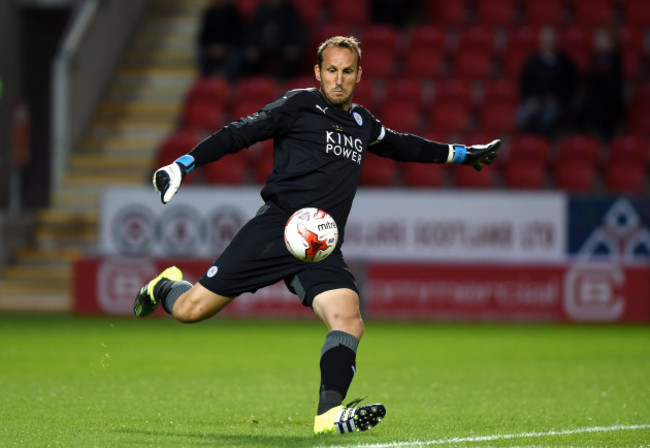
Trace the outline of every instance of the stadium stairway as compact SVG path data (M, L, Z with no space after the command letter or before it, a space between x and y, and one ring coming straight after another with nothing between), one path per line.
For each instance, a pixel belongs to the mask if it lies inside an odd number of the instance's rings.
M139 28L125 52L103 99L98 105L83 138L72 151L62 183L52 194L51 205L37 213L33 232L27 245L18 248L10 258L0 278L0 311L67 311L71 309L74 260L98 254L99 211L102 189L112 186L139 186L148 184L157 147L165 136L176 127L186 89L197 76L195 64L195 37L201 12L208 0L152 0Z

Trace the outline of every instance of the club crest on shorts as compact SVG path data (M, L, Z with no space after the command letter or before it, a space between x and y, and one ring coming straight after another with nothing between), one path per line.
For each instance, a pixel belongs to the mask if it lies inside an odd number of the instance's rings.
M363 120L361 115L357 112L353 112L353 116L358 125L361 126L363 125Z
M210 278L214 277L217 273L218 271L218 267L213 265L208 270L206 274L207 277Z

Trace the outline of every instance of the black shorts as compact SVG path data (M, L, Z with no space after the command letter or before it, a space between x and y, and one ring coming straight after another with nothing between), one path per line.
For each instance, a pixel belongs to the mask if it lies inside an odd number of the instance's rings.
M314 297L323 292L334 289L347 288L359 293L355 278L349 270L338 246L326 259L316 262L304 262L297 259L290 254L285 245L283 233L285 224L291 214L268 202L258 212L256 216L243 226L226 249L200 279L199 283L212 292L227 297L235 297L246 292L254 292L261 288L283 280L290 291L299 297L303 305L311 307Z

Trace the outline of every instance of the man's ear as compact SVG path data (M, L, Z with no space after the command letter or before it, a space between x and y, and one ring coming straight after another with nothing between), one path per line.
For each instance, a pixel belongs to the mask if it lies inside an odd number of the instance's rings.
M320 83L321 81L321 77L320 68L318 64L317 63L314 67L314 72L316 80Z
M359 83L361 79L362 72L362 68L363 67L359 66L358 70L356 83Z

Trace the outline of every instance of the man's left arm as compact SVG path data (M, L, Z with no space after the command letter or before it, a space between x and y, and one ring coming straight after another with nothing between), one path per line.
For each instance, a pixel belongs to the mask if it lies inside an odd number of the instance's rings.
M403 162L442 163L470 165L479 172L483 165L490 165L496 158L501 141L497 139L487 144L466 146L462 144L446 143L435 142L416 135L399 133L382 126L376 139L369 144L368 150L378 155Z

